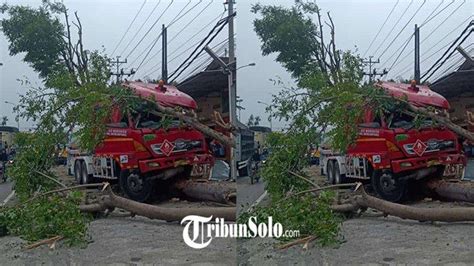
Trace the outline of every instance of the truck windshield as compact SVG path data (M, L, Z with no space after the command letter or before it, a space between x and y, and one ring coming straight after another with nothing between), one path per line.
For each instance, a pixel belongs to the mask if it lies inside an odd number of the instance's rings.
M154 113L146 112L142 112L138 115L137 124L137 128L149 128L153 129L164 128L174 128L179 127L181 123L180 123L179 119L168 117L163 118L162 116L155 115Z
M388 127L392 129L397 128L402 128L407 130L409 129L416 128L429 127L433 125L433 121L431 119L427 118L416 118L410 115L404 113L398 112L394 112L387 116L389 117L388 122Z

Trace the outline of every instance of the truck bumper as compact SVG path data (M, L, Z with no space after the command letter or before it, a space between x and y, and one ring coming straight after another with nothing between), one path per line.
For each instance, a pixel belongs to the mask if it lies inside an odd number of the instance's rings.
M392 166L392 172L396 173L409 170L413 170L439 165L454 165L459 164L466 165L466 157L461 154L441 154L441 155L418 157L419 158L410 158L399 160L393 160L391 164Z
M139 168L141 173L146 173L151 171L155 171L189 165L189 166L205 164L213 166L214 162L214 159L212 155L208 154L191 154L189 155L168 157L166 158L157 158L144 160L140 160L138 164L139 164Z

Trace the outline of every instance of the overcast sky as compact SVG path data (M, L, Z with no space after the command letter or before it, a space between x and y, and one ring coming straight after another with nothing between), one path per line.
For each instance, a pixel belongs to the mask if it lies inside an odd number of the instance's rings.
M288 73L274 60L275 55L261 56L260 43L253 29L253 21L257 16L249 11L254 1L237 0L236 7L238 14L236 20L236 40L238 67L256 62L256 66L241 68L238 73L238 95L244 100L241 121L246 122L250 114L259 115L265 120L261 124L268 124L264 111L265 106L257 103L258 100L270 103L272 94L279 90L268 80L279 78L289 85L293 85ZM354 50L358 47L363 55L397 0L391 0L327 0L318 2L324 12L330 11L336 26L336 43L339 49ZM85 45L87 49L106 49L109 56L114 49L143 2L142 0L63 0L70 11L77 11L83 24ZM375 66L379 69L389 68L398 53L394 53L412 34L415 23L421 24L440 3L438 11L448 5L452 0L428 0L396 40L392 40L421 5L424 0L414 0L408 8L410 0L400 0L394 11L366 56L373 55L377 58L388 45L393 43L380 59L381 63ZM421 45L422 61L429 56L421 65L422 73L434 63L444 50L434 53L439 49L456 38L468 22L460 26L462 22L468 20L473 13L473 0L467 0L446 22L442 23L463 1L456 0L449 6L421 29L421 40L433 32ZM4 65L0 67L0 116L7 115L12 123L15 117L11 112L11 105L4 104L5 101L16 103L20 94L25 92L25 88L21 88L17 80L27 78L31 81L39 83L37 76L22 60L22 54L14 57L9 56L5 37L0 34L0 60ZM223 0L214 0L189 26L168 45L168 59L170 60L192 46L205 36L214 23L204 28L204 26L217 19L224 10ZM170 1L162 0L156 11L145 25L141 27L146 18L158 1L148 0L139 16L114 55L122 54L123 59L146 31L167 7ZM128 57L128 63L122 67L137 67L148 50L146 49L159 34L163 23L168 24L189 1L185 0L175 0L140 46ZM400 63L391 70L388 77L396 77L404 68L409 67L404 77L409 78L412 72L411 65L413 61L413 40L399 59ZM168 30L168 42L174 36L211 1L204 0ZM161 54L142 65L136 76L140 78L149 73L151 77L158 77ZM169 63L169 72L176 68L192 50L189 50ZM258 1L265 4L293 5L294 1L290 0L270 1ZM38 6L42 1L14 1L10 0L6 3ZM228 36L225 28L210 46L220 44ZM139 27L139 32L126 51L122 52ZM147 58L157 53L161 44L160 40ZM285 125L274 120L273 127L279 129ZM21 121L21 128L32 127L31 123ZM454 57L446 66L454 65L460 57ZM186 7L185 12L198 2L194 0ZM391 34L388 33L401 16L400 21ZM472 38L466 41L463 46L474 43ZM184 77L194 68L189 68L180 78ZM208 58L202 57L195 63L204 62ZM379 45L379 51L372 55ZM386 41L380 44L388 34ZM390 61L385 61L393 55ZM407 13L403 12L408 6Z

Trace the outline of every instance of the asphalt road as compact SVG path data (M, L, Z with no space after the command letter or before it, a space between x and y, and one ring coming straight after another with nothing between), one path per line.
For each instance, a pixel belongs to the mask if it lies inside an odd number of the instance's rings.
M242 177L237 179L237 212L241 214L241 211L245 210L253 203L263 194L265 190L265 186L264 182L260 179L259 183L250 184L250 177Z
M0 205L1 207L4 203L4 202L9 196L12 192L12 183L8 181L9 182L4 183L0 183Z

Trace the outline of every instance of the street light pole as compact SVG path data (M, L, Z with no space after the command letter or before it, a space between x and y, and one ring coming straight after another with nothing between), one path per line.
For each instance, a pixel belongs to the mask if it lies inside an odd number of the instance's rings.
M18 131L20 131L20 126L19 117L18 113L16 116ZM17 105L13 103L8 101L5 101L6 104L9 104L13 106L14 107Z
M272 130L272 110L273 109L269 108L269 112L270 114L269 119L271 132ZM257 101L257 103L262 104L268 107L270 107L270 104L260 101Z

